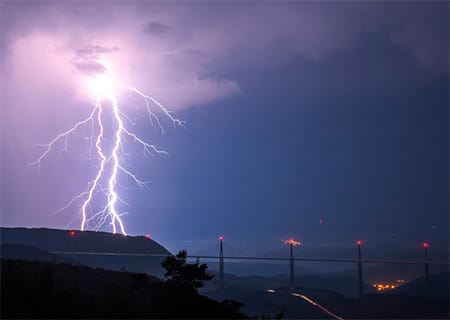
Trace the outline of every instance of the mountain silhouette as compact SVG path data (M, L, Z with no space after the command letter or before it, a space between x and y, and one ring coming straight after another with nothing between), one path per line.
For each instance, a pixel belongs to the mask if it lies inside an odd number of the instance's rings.
M160 277L165 273L160 264L170 252L155 241L142 236L128 236L103 232L68 230L41 228L11 228L1 227L1 245L8 245L8 255L15 256L25 250L23 246L31 246L35 249L27 248L28 252L25 256L28 260L37 254L41 260L51 260L54 255L89 266L117 270L148 273ZM47 252L38 252L37 249Z

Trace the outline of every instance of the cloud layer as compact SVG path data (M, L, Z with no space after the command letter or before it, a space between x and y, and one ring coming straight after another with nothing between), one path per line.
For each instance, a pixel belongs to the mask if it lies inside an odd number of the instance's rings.
M52 3L18 3L8 2L2 4L2 25L3 81L8 82L15 77L22 77L31 87L50 86L56 82L70 90L86 76L106 71L103 61L121 81L137 86L161 99L174 109L205 104L239 93L242 89L236 81L220 75L220 69L244 67L271 68L287 60L301 57L315 63L322 63L335 56L356 49L365 35L372 33L384 34L393 45L402 47L416 57L418 64L426 70L447 70L448 33L442 26L448 18L439 6L416 3L401 4L345 3L306 3L300 2L264 3L161 3L157 2L97 3L62 2Z

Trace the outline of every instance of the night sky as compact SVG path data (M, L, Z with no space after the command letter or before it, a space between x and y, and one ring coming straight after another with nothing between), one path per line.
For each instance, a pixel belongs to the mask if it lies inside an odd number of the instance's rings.
M153 127L134 109L129 111L136 120L134 131L169 152L170 156L144 157L137 147L126 163L144 180L149 180L150 191L142 191L125 181L119 195L129 204L119 206L129 235L150 235L171 250L186 248L194 252L205 252L217 246L217 238L221 233L236 252L256 254L283 247L282 240L292 236L307 246L351 246L358 238L371 247L419 248L424 240L431 243L430 249L448 254L449 230L449 12L447 2L281 2L169 2L25 2L1 1L1 226L79 228L79 221L67 225L79 212L78 205L54 216L55 211L84 189L96 171L95 162L86 160L86 150L82 140L71 136L68 151L58 156L58 148L42 162L41 170L28 164L36 159L42 150L36 144L47 142L89 113L91 102L83 92L85 79L104 72L95 59L107 60L117 78L157 97L186 122L184 129L165 121L165 134ZM131 102L124 97L125 110ZM112 231L106 224L101 230Z

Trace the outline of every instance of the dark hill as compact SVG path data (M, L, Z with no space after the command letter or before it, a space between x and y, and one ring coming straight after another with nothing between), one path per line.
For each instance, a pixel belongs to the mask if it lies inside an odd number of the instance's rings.
M232 301L214 301L200 295L192 288L182 288L141 273L118 272L66 264L58 264L47 262L1 259L1 319L10 318L123 318L223 318L247 318L239 310L240 304Z
M295 281L296 286L301 287L315 289L320 289L338 292L340 294L350 297L356 297L358 294L358 280L350 276L319 274L313 274L303 275L301 274L296 276ZM268 277L252 276L241 277L226 273L224 280L224 286L233 288L238 291L243 287L250 288L257 290L261 290L269 288L283 287L289 285L289 274L281 274L277 276ZM219 276L216 276L212 281L208 282L202 290L208 296L213 296L215 291L220 288ZM364 293L372 293L376 292L374 288L364 282Z
M389 291L388 294L377 294L372 287L366 285L364 291L365 295L361 298L355 297L358 290L358 283L356 279L335 275L300 275L296 277L297 283L296 292L303 294L329 309L333 312L345 318L363 319L386 318L390 319L405 318L427 319L438 318L448 318L448 293L446 298L439 296L421 297L415 296L410 289L415 287L414 281L409 289L405 284L404 292L399 292L395 290ZM252 316L260 314L273 315L283 311L286 319L309 318L323 318L329 316L302 300L290 295L290 290L287 286L289 282L287 275L269 278L265 277L239 277L226 273L223 289L220 285L218 276L206 284L199 292L215 300L230 299L241 301L244 305L242 311ZM448 286L448 280L443 276L435 279L440 281L443 288ZM418 287L419 293L423 293Z
M56 254L53 254L33 246L16 244L4 244L2 243L0 247L1 258L12 259L19 259L35 261L51 261L61 263L68 263L77 264L74 260L60 256Z
M162 261L170 252L153 240L140 236L125 236L118 234L113 234L104 232L84 231L75 231L75 235L71 236L70 231L66 230L42 228L10 228L0 227L1 237L1 244L31 246L39 249L85 265L115 270L124 270L136 272L143 272L159 276L163 276L163 270L161 266ZM16 255L10 250L11 257Z
M393 293L398 294L410 295L415 296L423 296L428 295L432 297L442 297L448 299L449 295L449 274L447 271L446 273L434 274L430 275L429 279L428 288L425 277L421 277L407 283L397 288Z
M41 228L10 228L0 227L1 243L6 243L28 245L34 246L50 252L54 251L99 252L134 253L171 254L167 250L152 239L148 239L142 236L126 236L104 232L86 231L75 231L75 235L71 236L68 230Z

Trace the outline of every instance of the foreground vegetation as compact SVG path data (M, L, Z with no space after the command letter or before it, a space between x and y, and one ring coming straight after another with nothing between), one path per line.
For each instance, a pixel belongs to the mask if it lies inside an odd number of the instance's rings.
M233 300L215 301L199 294L196 289L202 281L210 278L206 272L206 268L200 269L184 264L182 257L168 262L170 270L168 280L164 281L144 274L111 271L62 263L1 259L1 318L183 318L247 318L238 309L243 305ZM190 268L187 273L188 281L181 277L173 267L174 262L179 271L186 272L183 266Z

